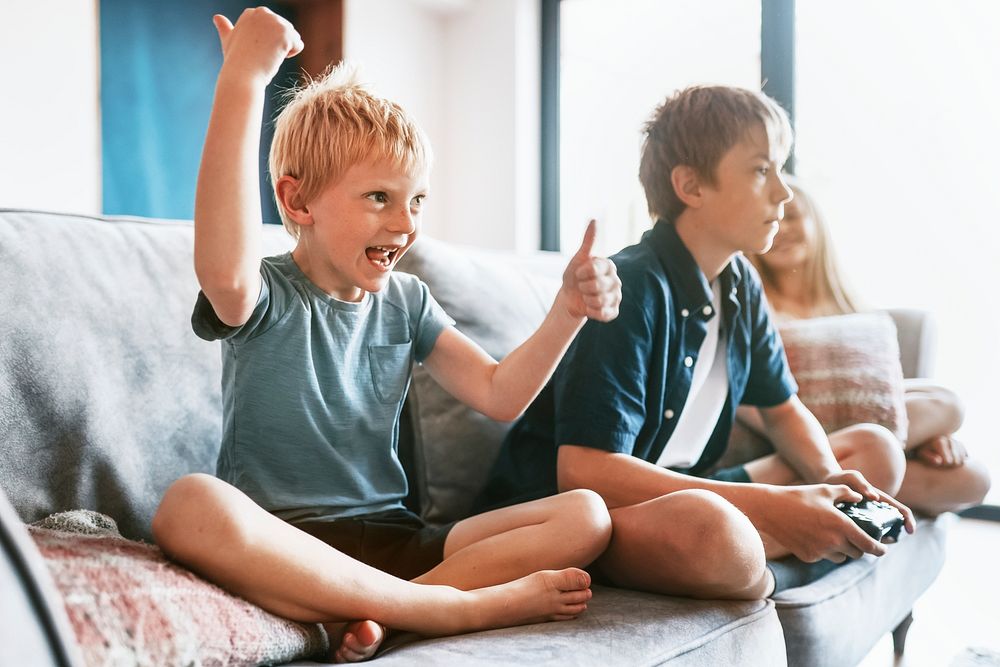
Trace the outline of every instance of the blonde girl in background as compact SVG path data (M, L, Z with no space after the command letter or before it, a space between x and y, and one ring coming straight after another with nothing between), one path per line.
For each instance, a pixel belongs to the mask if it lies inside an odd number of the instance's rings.
M953 436L963 422L963 407L955 393L926 379L905 379L904 384L908 429L903 445L907 455L907 466L902 486L896 496L899 501L922 513L932 515L980 504L990 487L989 473L982 463L969 457L966 447ZM850 291L834 252L829 231L813 200L796 180L791 178L787 181L794 194L794 199L785 205L785 213L771 248L767 253L749 257L760 274L766 295L777 322L854 313L863 310L859 299ZM740 408L738 418L755 431L759 418L754 408Z

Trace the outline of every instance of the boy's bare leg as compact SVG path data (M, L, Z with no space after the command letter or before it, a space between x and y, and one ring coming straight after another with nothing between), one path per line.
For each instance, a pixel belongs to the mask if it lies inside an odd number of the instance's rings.
M834 454L841 468L860 471L869 482L877 488L895 497L900 488L905 472L905 458L901 443L887 429L872 425L856 425L831 433L828 438ZM804 483L797 472L792 469L779 454L771 454L746 464L747 472L753 482L786 486ZM789 550L769 536L761 534L768 559L780 558L790 554Z
M507 584L466 592L444 585L423 585L401 580L356 561L268 513L235 488L208 475L190 475L175 482L168 490L153 521L153 533L164 552L213 582L278 615L305 622L334 622L366 617L380 624L429 635L444 635L535 622L573 618L583 610L590 595L588 574L574 568L537 572Z
M749 519L734 506L720 496L703 490L683 490L635 505L612 508L613 533L609 547L596 563L602 572L614 585L638 590L706 599L760 599L770 594L775 583L766 565L760 537Z
M460 521L450 531L445 544L443 563L413 581L420 583L443 584L466 590L508 582L541 569L558 569L587 566L605 550L611 535L611 520L603 500L596 493L586 490L574 490L557 495L488 512Z
M444 562L414 580L415 583L446 585L465 590L469 590L506 583L543 569L559 569L588 566L606 547L611 534L611 521L603 500L593 491L577 490L488 512L458 522L449 533L444 548ZM372 621L359 621L349 624L343 631L338 657L354 661L367 658L374 654L384 637L384 630Z

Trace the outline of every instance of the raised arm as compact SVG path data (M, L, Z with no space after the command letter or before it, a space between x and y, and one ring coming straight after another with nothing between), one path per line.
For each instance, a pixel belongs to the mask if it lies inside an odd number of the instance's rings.
M240 326L249 319L260 290L260 198L258 174L258 150L266 87L285 58L296 54L303 49L301 39L289 22L265 8L245 9L235 26L221 14L212 17L220 38L224 60L219 75L198 178L195 207L195 270L202 289L221 321L231 326Z
M477 345L454 328L445 329L424 364L432 376L450 393L463 402L493 419L509 421L519 417L548 381L573 339L587 318L603 321L613 320L617 315L621 297L621 284L613 262L605 258L594 258L591 253L596 231L596 222L590 221L581 246L564 271L563 282L552 307L537 331L500 362L496 362Z

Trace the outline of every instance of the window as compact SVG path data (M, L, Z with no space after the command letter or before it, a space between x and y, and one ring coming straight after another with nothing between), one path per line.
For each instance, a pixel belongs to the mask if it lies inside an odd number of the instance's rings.
M577 248L588 220L595 217L599 222L598 252L610 253L636 241L651 224L638 174L643 124L666 95L688 85L705 83L760 87L761 3L742 0L623 0L612 3L601 0L563 0L559 4L560 73L559 100L559 246L567 251Z
M855 0L847 3L796 3L796 59L797 173L815 197L831 227L839 256L853 285L864 288L861 295L873 307L913 307L931 311L937 323L935 379L956 391L966 404L966 422L957 436L999 476L1000 463L993 418L1000 399L1000 348L996 347L1000 322L993 280L1000 240L1000 167L995 156L1000 155L1000 93L995 74L1000 68L1000 5L970 0L941 3L892 0L872 4ZM1000 485L995 484L988 502L1000 502Z

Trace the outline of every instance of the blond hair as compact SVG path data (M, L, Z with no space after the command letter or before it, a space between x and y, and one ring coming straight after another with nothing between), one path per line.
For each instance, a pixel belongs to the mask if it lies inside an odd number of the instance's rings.
M357 67L342 64L330 68L325 74L289 91L287 95L288 101L275 120L275 130L269 157L269 170L273 187L283 176L291 176L299 182L297 199L304 204L310 202L330 184L337 182L352 165L366 162L389 161L407 170L429 168L432 158L430 144L425 134L400 105L377 96L360 83ZM279 200L278 209L285 229L295 238L299 237L299 226L290 219Z
M855 313L861 310L860 302L849 287L841 269L834 250L830 231L814 200L802 187L798 180L789 175L784 179L793 192L795 201L802 213L802 217L809 217L814 221L815 231L815 240L802 272L807 289L806 293L812 308L816 315L831 315ZM775 287L775 274L760 257L754 253L749 259L760 275L765 292L771 292Z
M694 169L700 178L714 186L717 167L724 154L757 127L763 127L772 150L776 150L782 163L791 149L792 131L787 114L776 101L759 91L726 86L693 86L675 93L666 99L654 112L644 127L644 136L639 173L639 177L646 194L648 208L651 216L674 220L686 207L672 187L671 174L675 167L685 165Z

